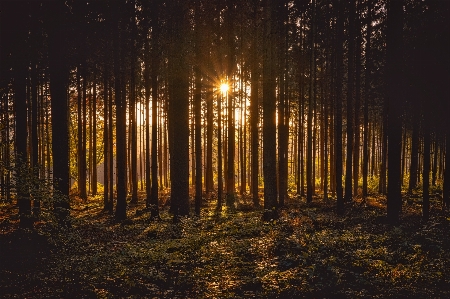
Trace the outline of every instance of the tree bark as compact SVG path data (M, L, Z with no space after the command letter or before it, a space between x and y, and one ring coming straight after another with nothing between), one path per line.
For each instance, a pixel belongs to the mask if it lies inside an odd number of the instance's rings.
M194 68L195 85L194 88L194 101L195 141L195 215L200 216L202 196L202 148L201 144L202 140L201 131L202 127L201 118L201 105L202 83L202 75L200 69L202 56L201 49L202 45L201 44L200 27L201 29L200 6L197 4L195 14L195 22L196 26L195 35L195 54L196 64Z
M344 210L344 203L342 185L342 172L343 168L342 157L342 102L343 64L343 55L342 51L343 39L343 25L344 21L343 16L343 0L338 1L337 14L337 24L336 28L337 32L336 49L335 48L336 56L336 73L335 95L334 128L335 126L334 134L335 140L334 138L335 149L334 151L335 169L336 193L337 197L337 214L343 214Z
M178 221L179 216L189 216L189 70L187 60L187 34L186 30L189 28L186 4L184 1L176 0L171 7L172 15L171 20L173 28L173 46L169 60L172 70L171 75L173 76L172 85L172 98L170 99L172 107L171 119L168 120L173 124L171 160L173 164L171 180L172 185L171 190L171 199L174 203L174 221Z
M401 196L401 148L402 114L403 102L402 85L403 75L402 71L403 67L402 60L403 60L402 53L403 5L402 1L396 1L390 0L388 8L387 31L387 54L386 58L387 74L387 89L388 117L389 122L388 127L388 163L389 167L387 205L387 218L390 223L398 223L401 211L401 205L402 201Z
M312 198L314 191L314 184L313 169L314 165L313 156L313 150L312 144L313 140L312 131L312 122L314 105L315 89L315 49L315 0L312 0L312 15L311 46L310 69L310 81L309 102L308 107L307 130L307 163L306 167L307 185L307 193L306 200L308 203L312 202Z
M117 22L113 39L114 72L114 84L116 113L116 153L117 175L117 181L116 185L117 193L117 203L115 213L115 217L116 221L121 221L126 219L126 214L127 204L126 200L127 194L127 158L126 125L126 101L123 94L124 90L122 88L124 76L123 77L121 66L120 52L121 48L120 36L120 20L118 20L119 10L120 10L119 3L114 3L114 18Z
M277 218L277 191L276 168L276 89L274 59L274 39L273 12L275 3L271 0L265 0L264 5L265 16L264 23L265 24L264 43L263 72L263 156L264 162L263 166L264 180L264 220L267 221Z
M51 103L52 121L52 144L53 166L53 179L55 196L54 209L59 225L64 226L70 226L68 218L70 213L69 196L70 181L69 174L69 142L68 119L68 109L67 88L68 70L66 66L65 50L66 48L64 40L66 33L64 23L64 3L52 3L51 9L52 19L50 26L52 29L49 33L49 59Z
M351 1L349 4L349 18L348 29L349 33L348 38L348 73L347 96L347 122L346 131L347 135L346 152L346 163L345 186L345 192L344 199L348 202L352 200L352 175L354 136L353 137L354 131L353 130L354 126L353 113L354 93L355 89L354 85L355 81L355 57L354 59L355 51L355 2Z
M258 32L257 28L258 16L257 3L255 0L253 10L253 19L254 25L252 42L251 47L252 58L251 59L251 84L250 107L251 145L251 180L253 205L257 208L260 204L259 201L258 190L259 184L258 179L259 167L258 163L259 159L259 134L258 130L259 116L259 96L258 98L259 90L259 71L257 58L258 56L258 50L257 48L258 44L257 40Z
M151 219L160 219L159 211L158 192L158 154L161 155L161 152L158 153L158 104L159 100L158 93L158 78L160 54L159 43L160 36L159 19L159 1L152 8L152 16L151 20L152 30L152 63L151 70L152 98L152 141L151 171ZM148 179L149 184L150 186L150 179ZM150 121L148 117L146 121Z

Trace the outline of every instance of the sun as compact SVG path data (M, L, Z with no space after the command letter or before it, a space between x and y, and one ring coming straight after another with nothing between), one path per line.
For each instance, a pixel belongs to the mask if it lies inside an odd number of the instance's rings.
M227 92L229 88L228 84L224 83L222 85L221 83L220 89L222 93L226 93Z

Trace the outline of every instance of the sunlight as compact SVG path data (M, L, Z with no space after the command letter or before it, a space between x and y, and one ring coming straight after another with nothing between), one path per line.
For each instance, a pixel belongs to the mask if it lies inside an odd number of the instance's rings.
M229 88L228 84L224 83L222 85L221 83L220 89L222 93L226 93L227 92Z

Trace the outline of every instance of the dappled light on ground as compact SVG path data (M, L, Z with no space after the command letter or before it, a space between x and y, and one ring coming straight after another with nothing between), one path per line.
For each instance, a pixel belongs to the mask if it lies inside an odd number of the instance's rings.
M282 210L280 219L270 222L262 222L262 211L239 207L234 212L226 209L219 215L213 212L215 202L206 202L200 218L186 218L174 225L166 207L162 212L162 221L149 221L149 211L145 210L143 202L130 208L127 221L121 223L113 222L111 216L101 210L101 201L80 202L73 208L73 228L58 231L48 223L33 231L11 230L1 235L1 256L8 261L0 266L2 298L14 298L19 295L31 298L57 297L98 298L151 297L164 298L273 298L324 297L448 297L450 281L450 244L448 237L450 221L436 210L438 202L433 201L433 218L427 225L421 222L420 209L411 204L406 208L404 224L394 227L384 223L384 199L371 198L366 201L357 200L349 205L345 216L340 218L335 215L333 202L308 204L294 200L289 201L287 210ZM22 264L17 262L14 252L25 251L28 260Z

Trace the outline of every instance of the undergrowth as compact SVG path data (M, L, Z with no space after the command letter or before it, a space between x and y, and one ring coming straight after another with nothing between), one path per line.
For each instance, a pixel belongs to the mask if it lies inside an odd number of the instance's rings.
M424 224L420 216L420 204L414 202L404 206L401 224L395 227L384 223L385 200L381 198L370 198L364 201L357 200L348 205L344 216L335 216L335 202L324 203L316 199L311 205L293 198L280 213L280 218L270 222L262 222L262 209L254 209L242 202L233 210L224 209L218 215L213 201L205 201L201 216L182 219L180 223L174 224L167 207L161 210L161 221L150 221L143 202L129 209L128 220L122 223L114 223L111 216L102 211L102 199L94 199L75 205L72 210L73 224L70 229L60 229L47 223L39 223L34 230L15 229L17 222L14 217L4 218L0 225L1 235L0 295L4 298L46 298L50 297L71 298L303 298L319 297L374 298L450 297L450 243L448 236L450 220L438 210L440 202L432 201L432 219Z

